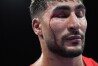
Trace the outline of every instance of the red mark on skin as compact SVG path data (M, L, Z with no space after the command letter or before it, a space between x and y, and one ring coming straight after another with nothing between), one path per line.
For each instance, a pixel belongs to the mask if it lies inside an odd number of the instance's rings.
M56 48L60 48L59 47L56 41L56 37L54 32L51 27L50 22L49 20L49 26L53 34L54 40L54 41ZM50 18L50 20L51 20L51 19Z

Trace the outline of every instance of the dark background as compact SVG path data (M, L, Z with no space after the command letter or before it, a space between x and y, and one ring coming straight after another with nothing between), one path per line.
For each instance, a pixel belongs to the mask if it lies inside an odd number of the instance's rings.
M28 66L32 63L37 60L37 59L40 55L41 51L40 52L40 47L39 42L37 37L33 32L31 25L31 21L29 13L29 6L31 1L29 0L0 0L0 28L1 26L0 31L0 59L1 63L0 61L0 66ZM98 20L97 18L98 10L97 12L98 7L97 9L97 4L95 0L94 1L90 0L85 0L84 3L87 9L87 11L86 15L88 23L88 27L86 35L86 39L85 44L86 44L83 55L88 56L86 57L91 57L96 61L98 62L98 48L97 43L98 45L97 39L98 35L97 32L98 34L98 29L96 28L98 28L97 24Z

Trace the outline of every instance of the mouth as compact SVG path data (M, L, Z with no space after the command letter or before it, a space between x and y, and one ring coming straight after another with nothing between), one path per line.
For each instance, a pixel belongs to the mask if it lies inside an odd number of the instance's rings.
M68 40L72 40L81 39L83 38L79 35L72 35L66 38Z
M82 36L78 35L72 35L66 38L66 40L70 42L72 42L72 44L80 44L78 43L82 40Z

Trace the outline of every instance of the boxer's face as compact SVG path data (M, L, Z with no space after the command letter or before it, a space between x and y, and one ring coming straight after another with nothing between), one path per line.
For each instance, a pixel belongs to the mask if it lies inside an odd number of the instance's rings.
M45 41L47 45L47 47L49 50L51 52L63 57L74 57L79 55L82 54L84 46L85 36L87 26L87 22L85 16L85 8L83 4L79 1L79 2L75 0L69 0L65 1L55 1L47 3L48 7L45 11L44 15L42 17L42 32L43 38Z

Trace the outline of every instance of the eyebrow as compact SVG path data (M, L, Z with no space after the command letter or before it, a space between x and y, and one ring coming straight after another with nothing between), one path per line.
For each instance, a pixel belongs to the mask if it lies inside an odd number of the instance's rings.
M56 7L53 11L62 10L70 10L70 7L66 5L67 6L60 6Z
M62 5L64 6L59 6L54 9L53 12L57 11L58 10L71 10L71 7L67 5ZM84 5L82 4L78 4L80 5L76 5L75 8L76 9L80 9L81 8L86 9Z

